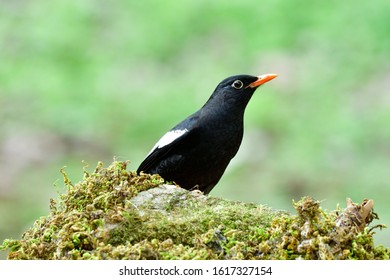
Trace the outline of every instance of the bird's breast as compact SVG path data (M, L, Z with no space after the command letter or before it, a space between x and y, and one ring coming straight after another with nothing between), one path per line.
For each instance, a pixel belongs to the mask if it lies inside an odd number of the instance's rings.
M238 124L234 125L228 125L214 124L199 130L196 137L198 142L197 145L203 150L209 154L211 159L214 155L216 159L222 156L226 156L230 160L237 152L241 143L243 135L243 126Z

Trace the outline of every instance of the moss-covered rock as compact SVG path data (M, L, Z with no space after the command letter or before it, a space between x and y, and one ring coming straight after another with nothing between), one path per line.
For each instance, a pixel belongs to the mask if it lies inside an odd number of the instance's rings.
M115 162L107 168L100 163L92 174L84 170L84 179L75 185L71 183L63 169L64 181L68 191L56 201L52 200L50 204L51 214L37 220L31 228L25 232L20 240L5 240L0 249L9 250L8 259L389 259L390 249L379 246L375 247L373 241L373 228L368 228L369 223L378 216L373 212L373 202L367 199L361 204L355 204L348 199L348 207L339 213L322 211L319 201L306 197L294 204L296 215L255 204L230 201L204 195L198 191L188 191L167 183L157 175L136 174L126 170L127 162Z

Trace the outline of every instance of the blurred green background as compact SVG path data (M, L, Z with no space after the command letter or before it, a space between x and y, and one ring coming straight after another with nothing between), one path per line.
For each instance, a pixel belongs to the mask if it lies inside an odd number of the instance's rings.
M102 1L0 0L0 242L5 238L18 238L37 218L48 214L49 198L56 198L64 189L59 169L64 166L74 183L82 178L83 159L92 171L98 160L108 166L114 158L131 161L130 169L135 170L157 140L169 129L202 106L219 82L230 75L278 73L279 77L257 90L246 111L244 141L238 154L211 195L234 200L250 201L292 211L291 201L307 195L323 201L324 209L344 208L346 196L357 202L372 197L381 222L390 225L389 205L390 193L390 0L356 1L250 0L230 1ZM375 243L390 246L390 230L377 231Z

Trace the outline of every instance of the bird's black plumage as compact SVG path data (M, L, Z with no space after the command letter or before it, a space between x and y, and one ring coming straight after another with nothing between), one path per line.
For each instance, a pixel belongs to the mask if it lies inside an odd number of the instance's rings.
M137 169L138 175L141 171L151 174L160 174L166 181L173 181L186 189L199 189L207 195L219 181L230 161L236 154L240 146L243 135L243 118L245 109L257 87L266 82L276 77L275 73L260 76L238 75L224 79L216 88L211 96L201 109L188 117L173 128L160 139Z

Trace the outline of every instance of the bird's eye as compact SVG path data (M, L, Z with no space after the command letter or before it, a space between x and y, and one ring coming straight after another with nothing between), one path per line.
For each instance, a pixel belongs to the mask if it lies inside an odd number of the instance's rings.
M232 85L232 87L234 87L236 89L240 89L244 86L243 85L242 81L238 80L235 80Z

